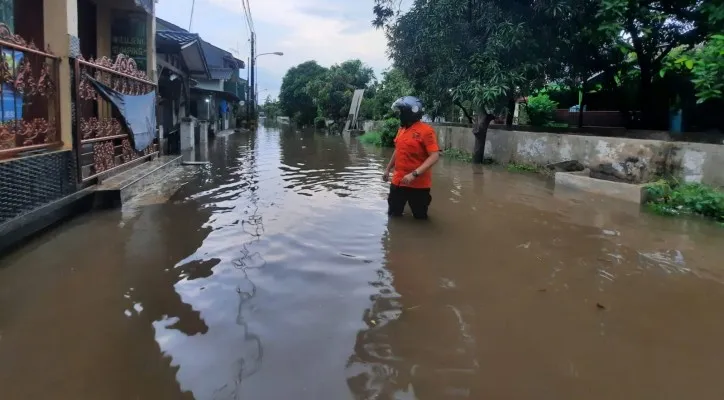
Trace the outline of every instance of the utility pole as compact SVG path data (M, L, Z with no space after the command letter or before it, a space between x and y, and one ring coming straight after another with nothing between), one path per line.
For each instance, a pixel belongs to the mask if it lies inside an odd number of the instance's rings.
M251 67L250 58L247 58L247 84L246 97L245 99L246 103L247 117L247 121L250 121L251 111L251 103L250 99L251 95L250 82L250 69Z
M256 114L256 88L255 90L256 74L255 67L256 61L256 57L255 53L256 49L256 37L255 32L251 32L251 54L250 61L251 59L250 72L251 76L250 87L250 93L251 93L249 101L251 102L250 119L251 116Z

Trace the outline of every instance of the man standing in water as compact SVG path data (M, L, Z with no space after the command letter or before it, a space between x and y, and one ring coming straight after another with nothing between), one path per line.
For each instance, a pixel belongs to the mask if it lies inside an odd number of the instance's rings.
M423 114L423 103L417 98L408 96L399 99L393 103L392 108L400 118L400 127L395 139L395 150L385 171L383 178L385 182L389 181L390 174L394 169L388 199L388 215L393 216L402 216L405 206L408 202L414 218L423 220L428 218L428 208L432 199L430 192L432 181L432 172L431 168L439 159L439 150L435 131L431 126L421 121Z

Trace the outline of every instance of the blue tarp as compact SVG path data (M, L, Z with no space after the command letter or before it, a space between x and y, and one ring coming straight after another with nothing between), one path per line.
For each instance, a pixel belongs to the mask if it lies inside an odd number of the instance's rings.
M132 134L131 136L134 147L137 151L142 151L152 144L155 137L156 117L156 92L154 91L144 95L135 96L122 94L90 77L87 77L104 99L112 103L121 115L122 122Z

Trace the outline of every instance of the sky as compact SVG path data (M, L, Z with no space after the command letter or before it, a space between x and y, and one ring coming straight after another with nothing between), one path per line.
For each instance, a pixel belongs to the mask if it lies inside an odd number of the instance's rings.
M268 52L284 52L282 57L271 55L258 58L259 101L263 102L268 95L277 99L283 76L289 68L309 60L315 60L321 65L328 67L346 60L358 58L374 69L377 77L391 65L386 54L386 40L382 31L374 29L371 24L373 0L249 0L257 37L257 54ZM246 27L240 0L197 0L191 27L192 32L200 34L203 39L221 48L240 54L238 58L246 61L249 54L249 35ZM156 6L156 16L188 29L193 0L159 0ZM243 70L242 74L245 79L248 70Z

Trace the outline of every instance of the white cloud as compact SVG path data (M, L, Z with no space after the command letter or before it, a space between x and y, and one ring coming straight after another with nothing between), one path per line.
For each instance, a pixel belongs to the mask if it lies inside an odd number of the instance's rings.
M270 75L266 79L270 80L268 90L275 97L283 75L291 67L308 60L316 60L322 65L329 66L349 59L358 58L372 67L378 72L388 67L390 63L386 55L386 39L381 31L376 30L371 26L372 12L372 2L363 4L358 0L339 0L334 3L323 0L250 0L257 36L258 52L275 51L284 51L285 57L265 57L260 60L260 72ZM241 0L204 0L239 15L239 20L243 22ZM236 47L235 39L228 38L228 43L217 44L221 47ZM266 77L260 75L260 82ZM203 37L205 32L199 32Z

